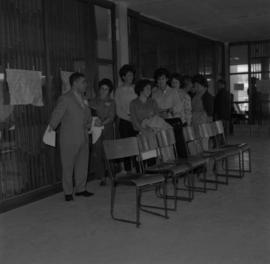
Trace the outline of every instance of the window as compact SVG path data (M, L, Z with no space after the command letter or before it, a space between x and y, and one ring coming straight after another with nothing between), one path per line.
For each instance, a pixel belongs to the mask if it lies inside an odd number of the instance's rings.
M97 6L95 6L96 25L97 35L97 52L98 58L105 59L112 59L112 23L111 10L103 7Z
M114 79L113 72L113 68L111 64L99 64L98 67L98 76L99 80L103 79L104 78L110 78L108 79L112 80Z
M244 72L248 72L248 46L246 45L237 45L235 46L231 46L230 51L230 73L237 73Z
M96 4L95 7L96 30L97 36L97 61L98 81L104 78L108 78L115 82L116 80L115 76L116 76L115 70L114 63L116 59L114 55L115 46L114 45L115 41L114 26L114 9L112 4L108 3L103 5Z
M244 64L240 65L231 65L230 68L230 72L233 73L237 73L248 72L248 64Z
M239 106L242 111L247 111L248 109L248 99L249 101L248 94L248 86L249 88L248 79L248 74L236 74L230 76L230 90L234 97L234 101L237 102L242 102Z

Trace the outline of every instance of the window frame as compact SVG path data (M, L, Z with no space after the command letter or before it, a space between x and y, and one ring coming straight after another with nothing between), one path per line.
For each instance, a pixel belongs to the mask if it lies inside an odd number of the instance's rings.
M97 74L97 80L99 75L98 70L98 66L101 65L111 65L113 70L113 78L112 82L116 85L113 86L117 87L117 79L118 81L117 74L117 52L116 33L116 20L115 9L115 5L114 3L102 0L94 0L93 3L94 7L97 6L110 10L111 14L111 26L112 40L111 38L112 46L112 57L111 59L99 58L98 55L98 51L96 54Z

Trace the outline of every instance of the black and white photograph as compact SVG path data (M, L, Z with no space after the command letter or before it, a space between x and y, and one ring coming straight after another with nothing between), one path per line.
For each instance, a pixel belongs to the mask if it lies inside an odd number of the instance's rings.
M270 264L270 255L270 119L270 0L4 0L0 0L0 264Z

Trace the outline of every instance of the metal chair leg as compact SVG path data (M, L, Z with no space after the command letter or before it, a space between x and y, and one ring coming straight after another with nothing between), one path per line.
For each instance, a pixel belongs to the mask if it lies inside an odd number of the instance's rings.
M111 211L111 216L114 220L114 207L115 201L116 187L114 182L110 183L112 184L111 187L111 208L110 213Z
M244 160L241 160L241 152L238 157L239 163L240 177L241 178L245 177L244 176L245 171L244 164Z
M251 157L251 150L248 150L248 155L249 163L249 167L248 172L251 172L252 170Z
M168 218L167 202L167 184L165 181L163 184L163 189L164 197L163 195L164 206L165 214L165 218ZM175 198L175 210L177 205L176 202L177 201Z
M242 152L243 169L244 172L250 172L252 171L251 164L251 153L250 149L246 149L248 150ZM244 164L244 154L247 153L248 155L248 167L249 168L245 169Z
M205 169L203 173L204 182L203 189L204 193L208 192L207 191L207 184L206 180L207 172Z
M225 175L226 179L226 185L230 184L229 183L229 177L228 172L229 174L228 169L228 158L227 158L224 160L225 164L225 169L226 177ZM240 170L241 172L241 167Z
M136 227L138 228L140 225L140 211L141 207L140 209L141 205L141 192L140 188L136 188Z
M225 174L223 173L218 173L218 176L220 176L234 178L243 178L244 174L244 164L242 154L240 151L237 156L238 158L238 169L234 168L229 168L229 164L228 161L227 162L227 169L225 165L224 167L225 161L225 160L229 160L228 159L229 157L225 159L224 158L224 162L222 162L222 168L225 172ZM238 174L232 174L228 172L238 172Z
M166 199L166 203L168 199L172 199L174 200L174 204L172 208L169 208L167 205L167 210L174 211L176 211L177 207L177 179L176 177L172 177L172 181L174 192L173 190L173 195L168 195L167 188L168 181L167 177L165 180L166 188L166 194L164 194L164 190L162 186L162 185L157 186L156 190L155 192L157 197L162 199ZM162 192L161 190L162 188Z
M203 179L199 179L201 180L199 181L204 183L203 188L200 189L204 190L202 191L206 193L207 190L211 190L215 191L218 190L218 183L222 184L226 184L223 182L218 180L217 166L217 162L218 161L214 160L213 169L212 169L215 179L211 179L207 178L207 171L204 171L203 175ZM213 188L208 187L207 183L215 184Z
M185 185L188 191L192 193L192 196L193 198L189 200L193 200L194 196L194 192L201 192L206 193L206 190L213 190L210 188L208 189L207 187L206 170L203 170L203 171L199 173L199 172L195 174L195 173L189 173L188 178L188 185L184 180L184 185ZM196 186L195 181L195 175L196 175L200 182L203 182L203 187ZM203 176L203 179L200 178L200 174L204 175Z
M190 173L187 175L188 181L188 186L189 184L188 192L190 201L192 201L194 198L194 189L193 191L194 185L193 178L191 174Z

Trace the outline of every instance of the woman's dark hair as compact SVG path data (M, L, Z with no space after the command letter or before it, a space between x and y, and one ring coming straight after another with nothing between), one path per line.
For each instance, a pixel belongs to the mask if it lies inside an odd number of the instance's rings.
M74 82L78 80L80 78L85 78L85 75L81 73L77 72L75 72L71 74L69 78L69 82L72 87L74 83Z
M159 69L155 70L154 74L154 78L156 82L158 78L164 75L165 75L168 80L170 76L170 75L168 70L165 68L157 68Z
M192 77L188 75L184 75L182 78L181 85L181 87L184 87L185 86L185 82L187 81L192 82Z
M136 72L133 66L129 64L126 64L122 66L119 71L119 75L122 81L124 81L123 78L128 72L131 72L135 75Z
M195 75L192 79L193 84L196 83L197 83L203 86L204 87L208 88L208 82L207 80L203 75L199 74L197 75Z
M152 88L152 82L150 80L146 79L142 79L138 81L137 81L135 85L135 92L139 97L141 93L147 85L150 85Z
M101 86L105 85L109 87L109 93L111 93L113 91L114 87L114 86L111 80L106 78L102 79L102 80L98 82L98 87L100 90Z
M173 79L175 79L179 81L181 87L182 82L182 78L180 74L178 73L173 73L171 76L170 81L171 83Z

